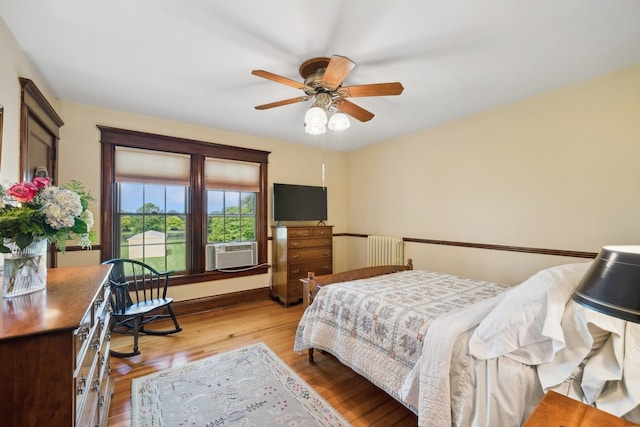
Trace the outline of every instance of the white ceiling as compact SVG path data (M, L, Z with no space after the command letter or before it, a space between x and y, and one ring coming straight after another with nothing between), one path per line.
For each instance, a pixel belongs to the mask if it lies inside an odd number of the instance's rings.
M375 114L372 120L363 124L354 119L349 130L325 134L325 148L347 151L431 126L640 62L640 0L245 0L0 0L0 14L24 51L59 99L320 147L323 137L304 134L303 120L309 101L258 112L254 106L303 95L303 91L251 75L252 69L262 69L300 82L299 65L311 57L345 55L358 64L344 80L344 86L399 81L406 88L400 96L353 98L349 100Z

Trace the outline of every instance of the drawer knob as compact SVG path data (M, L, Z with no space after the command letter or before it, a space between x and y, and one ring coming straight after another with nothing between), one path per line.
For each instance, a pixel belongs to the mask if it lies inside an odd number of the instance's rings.
M87 339L89 335L90 329L88 326L85 325L80 327L79 332L78 334L81 341L83 341Z
M82 395L86 386L86 376L83 375L82 377L78 379L76 389L76 394L78 395Z
M299 269L295 269L293 270L292 271L293 274L297 274L301 271Z
M301 256L297 253L293 254L292 253L292 258L296 259L300 257Z
M292 246L296 247L299 246L299 242L295 241L293 243L292 241Z
M94 350L98 350L100 347L100 340L101 339L97 338L93 340L91 344L91 348Z

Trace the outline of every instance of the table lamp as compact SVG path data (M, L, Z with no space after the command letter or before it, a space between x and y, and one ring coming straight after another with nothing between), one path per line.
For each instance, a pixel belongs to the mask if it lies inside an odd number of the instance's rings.
M630 245L626 246L604 246L579 283L572 297L577 303L607 315L640 324L640 245Z

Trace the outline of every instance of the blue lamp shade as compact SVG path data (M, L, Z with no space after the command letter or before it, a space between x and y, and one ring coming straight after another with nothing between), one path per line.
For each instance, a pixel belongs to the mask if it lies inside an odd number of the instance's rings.
M578 285L572 297L578 303L604 314L629 321L640 323L640 246L607 246L603 247Z

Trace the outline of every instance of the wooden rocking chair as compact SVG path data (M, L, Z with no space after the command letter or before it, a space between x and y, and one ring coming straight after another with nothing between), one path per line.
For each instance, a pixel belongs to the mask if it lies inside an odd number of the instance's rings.
M110 276L112 316L110 327L111 332L126 333L134 334L133 352L125 353L111 350L111 354L116 357L128 357L140 354L138 346L138 333L164 335L176 333L182 330L179 325L172 307L173 299L166 296L170 271L160 272L140 261L129 259L119 258L105 261L101 264L113 264ZM151 329L147 329L146 325L155 320L171 317L174 325L173 329L159 331Z

